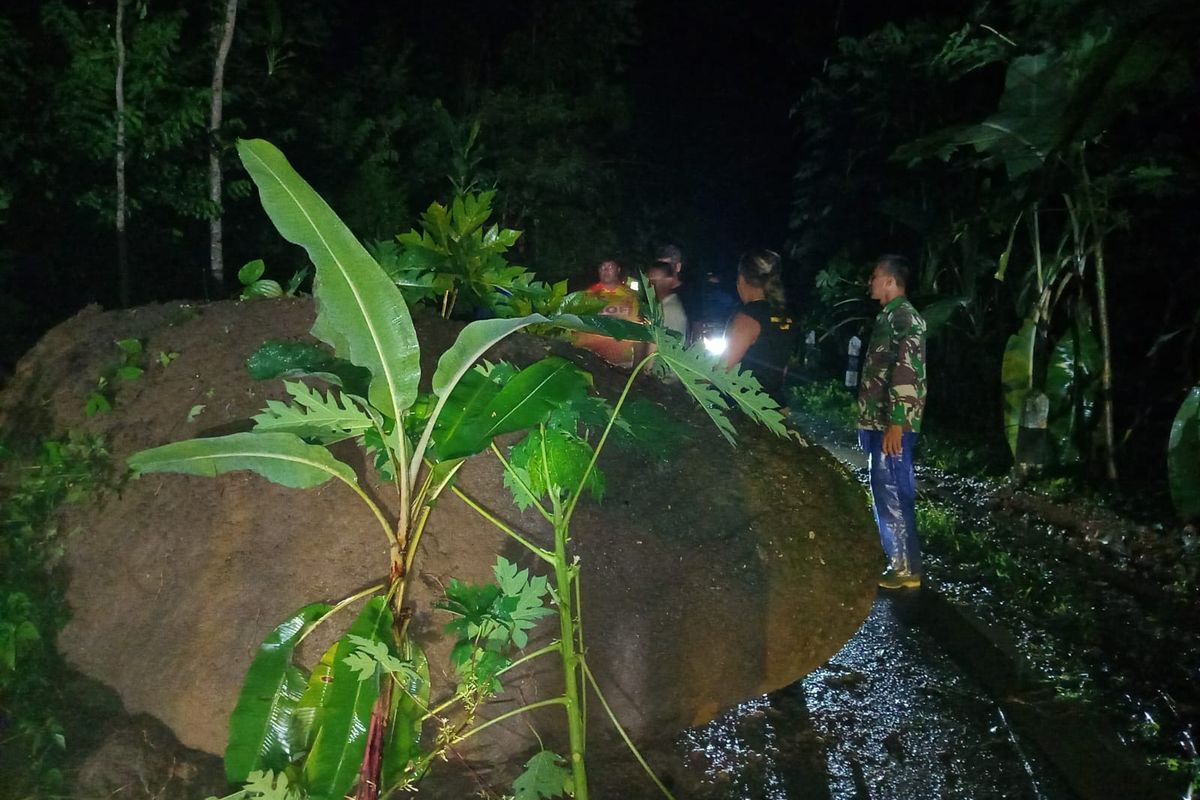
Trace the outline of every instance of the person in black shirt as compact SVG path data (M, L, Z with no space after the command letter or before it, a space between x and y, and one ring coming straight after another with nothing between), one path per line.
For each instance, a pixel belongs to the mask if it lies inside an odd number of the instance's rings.
M746 253L741 257L738 267L737 290L741 302L726 325L726 347L724 359L727 366L739 365L757 378L764 391L782 405L786 369L794 344L793 322L785 313L785 298L781 275L781 258L773 251L764 249Z

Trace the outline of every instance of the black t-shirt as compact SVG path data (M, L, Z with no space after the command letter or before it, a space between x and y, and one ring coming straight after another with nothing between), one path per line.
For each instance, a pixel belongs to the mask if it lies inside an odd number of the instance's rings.
M782 404L783 400L782 393L785 370L795 345L795 333L793 322L782 309L773 308L765 299L738 306L734 314L743 313L758 322L761 327L759 335L743 357L741 363L742 368L750 371L759 381L764 391Z

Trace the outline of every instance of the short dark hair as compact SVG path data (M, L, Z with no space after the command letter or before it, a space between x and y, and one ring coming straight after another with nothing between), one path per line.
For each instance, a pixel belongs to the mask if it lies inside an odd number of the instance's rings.
M896 254L884 254L877 259L876 265L884 268L895 280L898 286L906 291L912 275L912 268L911 263L905 256Z
M681 249L677 246L673 244L663 244L656 249L656 261L663 262L668 262L674 264L683 264L683 255Z

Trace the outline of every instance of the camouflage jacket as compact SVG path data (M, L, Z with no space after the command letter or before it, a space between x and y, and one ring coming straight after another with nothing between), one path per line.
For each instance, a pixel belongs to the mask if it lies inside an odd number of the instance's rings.
M858 398L860 428L882 430L893 424L901 425L904 429L919 432L926 399L926 323L906 297L900 296L888 303L876 317L866 352Z

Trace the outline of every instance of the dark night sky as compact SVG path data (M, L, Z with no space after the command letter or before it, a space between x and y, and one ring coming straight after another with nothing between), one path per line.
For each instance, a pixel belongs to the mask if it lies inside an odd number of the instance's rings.
M736 4L715 0L649 0L639 7L642 36L630 55L627 77L633 109L629 144L637 176L634 192L683 199L687 208L678 220L663 220L663 234L685 243L692 262L703 268L731 270L739 252L752 247L784 249L791 199L797 124L790 118L791 107L833 51L838 35L863 35L882 23L959 9L965 4L951 0L927 0L903 4L902 9L873 0L810 0L793 4L753 0Z

